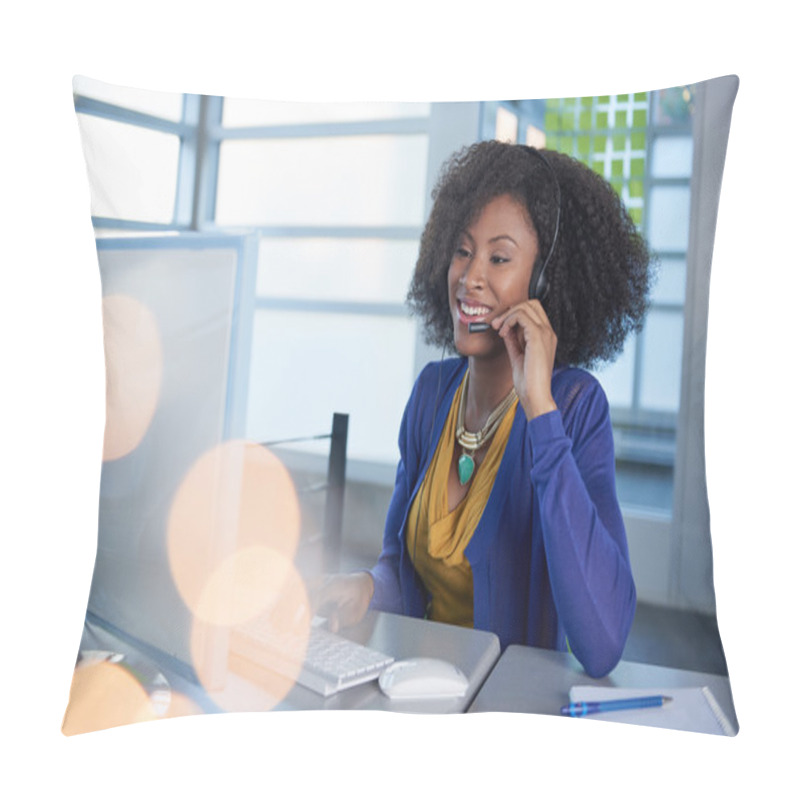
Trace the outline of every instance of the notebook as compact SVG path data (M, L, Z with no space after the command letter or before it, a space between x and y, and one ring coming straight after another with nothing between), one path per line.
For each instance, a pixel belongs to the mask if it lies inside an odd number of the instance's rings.
M730 736L736 736L735 729L708 687L632 689L615 687L599 687L588 685L577 685L572 687L569 694L570 702L586 702L656 695L664 695L672 698L672 702L659 707L591 714L588 719L608 720L648 726Z

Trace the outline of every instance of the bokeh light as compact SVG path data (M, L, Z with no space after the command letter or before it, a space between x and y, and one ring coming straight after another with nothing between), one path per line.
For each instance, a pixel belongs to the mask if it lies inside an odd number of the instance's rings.
M304 660L311 624L311 606L305 584L293 561L300 536L300 508L290 474L275 455L260 445L243 441L226 442L202 455L190 468L175 495L168 521L168 557L175 586L192 614L191 657L198 679L214 704L227 711L268 710L275 707L293 687ZM254 641L253 628L272 641L271 647Z
M80 662L74 672L69 701L61 732L69 736L134 723L153 720L158 717L146 691L131 673L120 664L91 659Z
M275 604L277 598L291 576L292 563L278 551L268 547L248 547L237 551L222 561L209 577L200 594L195 610L195 617L215 625L232 626L244 623L260 615Z
M288 472L274 454L259 445L242 441L225 442L203 455L190 469L177 491L168 520L168 556L173 579L182 598L195 617L215 625L235 624L256 614L271 602L273 589L282 579L277 561L259 556L259 547L285 555L280 564L292 562L299 538L300 514L296 493Z
M103 453L104 461L115 460L129 454L140 444L152 421L160 394L163 376L163 354L159 331L154 315L141 302L124 295L108 295L102 299L106 374L106 422Z
M237 572L247 584L240 590L244 601L240 608L242 625L218 625L209 622L207 618L197 617L194 623L191 646L193 661L197 675L213 702L227 711L263 711L273 709L294 686L305 656L311 624L312 610L304 582L290 558L279 550L263 547L244 549L231 563L231 572ZM245 620L245 609L256 608L256 601L260 608L254 616ZM259 639L271 641L271 647L253 640L252 631Z

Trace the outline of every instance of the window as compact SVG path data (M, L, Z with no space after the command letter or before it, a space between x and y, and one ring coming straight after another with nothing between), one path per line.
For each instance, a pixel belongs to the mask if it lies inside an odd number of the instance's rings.
M376 462L395 465L397 428L414 375L415 326L403 305L425 213L429 106L385 104L308 105L223 99L220 126L212 134L219 144L215 205L209 226L254 228L260 236L254 329L248 399L247 438L263 441L290 438L327 430L333 410L351 414L348 451L353 462ZM296 445L297 450L326 453L325 442Z
M430 180L429 155L431 104L412 103L300 104L137 92L79 79L76 83L76 108L82 125L94 126L93 140L108 144L103 152L86 154L96 176L114 175L114 185L94 193L103 199L92 212L97 235L162 235L194 231L252 231L259 237L245 436L260 441L298 437L329 430L331 411L350 412L349 450L352 475L362 474L390 482L396 465L398 424L417 369L417 329L404 304L424 221ZM321 441L296 448L322 454L327 446Z
M96 148L84 154L93 188L92 222L99 236L170 234L191 228L192 200L195 190L195 154L197 146L197 97L123 89L77 76L74 85L74 98L79 125L90 129Z

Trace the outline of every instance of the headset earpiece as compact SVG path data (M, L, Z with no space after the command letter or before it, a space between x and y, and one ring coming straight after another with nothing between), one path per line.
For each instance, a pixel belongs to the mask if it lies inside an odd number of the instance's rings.
M545 298L548 288L548 281L546 280L544 268L547 262L537 257L534 263L529 289L529 299L536 299L541 301Z
M556 195L556 218L552 240L547 256L543 260L540 255L534 263L529 288L529 299L543 300L547 294L549 286L546 271L552 257L558 237L561 212L561 192L559 183L554 170L548 159L540 152L533 147L528 150L545 165L552 179Z

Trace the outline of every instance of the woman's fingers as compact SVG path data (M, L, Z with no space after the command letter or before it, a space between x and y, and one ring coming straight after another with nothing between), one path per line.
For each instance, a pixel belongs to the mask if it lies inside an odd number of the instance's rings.
M314 593L314 609L316 614L327 619L329 629L335 632L342 627L347 627L360 621L367 609L374 589L371 576L367 573L328 575Z
M552 372L558 339L540 302L533 299L513 307L493 320L492 325L504 341L513 372L515 388L526 414L529 419L554 409L551 391Z
M513 307L493 319L491 324L499 333L509 327L529 322L544 329L552 331L548 318L539 300L530 300Z
M538 301L530 301L514 307L491 321L498 334L506 343L512 363L527 352L529 346L534 345L534 352L540 352L550 360L550 356L554 354L556 338L546 314Z

